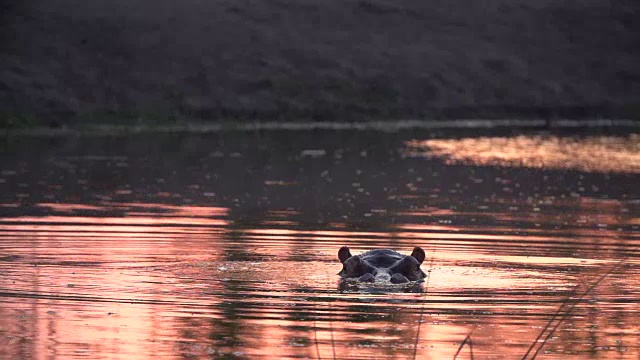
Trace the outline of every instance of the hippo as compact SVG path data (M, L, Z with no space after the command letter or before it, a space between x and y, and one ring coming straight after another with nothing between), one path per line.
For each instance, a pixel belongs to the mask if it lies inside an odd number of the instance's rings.
M363 282L388 281L394 284L398 284L421 280L425 278L426 274L419 268L425 257L425 251L419 247L415 247L410 257L389 249L381 249L371 250L358 255L352 256L348 247L343 245L338 252L338 257L343 265L343 269L337 274L344 278L355 278Z

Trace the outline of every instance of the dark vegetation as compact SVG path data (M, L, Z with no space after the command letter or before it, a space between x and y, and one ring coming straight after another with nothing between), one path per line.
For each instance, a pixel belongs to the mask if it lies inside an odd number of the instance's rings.
M86 0L33 0L17 1L0 0L0 71L0 127L27 125L61 126L103 123L129 124L190 121L295 120L354 120L412 118L432 119L466 117L500 118L513 117L559 118L640 117L640 3L636 0L536 0L265 0Z

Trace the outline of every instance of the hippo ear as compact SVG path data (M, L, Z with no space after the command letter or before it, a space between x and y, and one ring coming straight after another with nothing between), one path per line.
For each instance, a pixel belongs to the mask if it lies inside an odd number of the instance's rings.
M342 246L344 247L341 247L338 253L338 257L341 262L342 263L343 263L352 256L348 247L346 246Z
M423 249L419 247L415 247L411 255L413 257L421 264L424 261L425 257L425 253Z

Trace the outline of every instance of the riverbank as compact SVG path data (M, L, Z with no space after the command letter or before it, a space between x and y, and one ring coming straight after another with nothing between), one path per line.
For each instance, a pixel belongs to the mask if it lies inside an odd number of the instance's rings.
M466 1L307 0L241 1L109 1L34 0L2 5L2 41L0 47L0 127L79 127L105 124L127 126L187 126L192 123L317 122L332 121L365 122L407 118L434 121L464 118L483 119L640 119L640 50L638 46L640 3L632 0L567 2L514 0Z
M471 131L482 134L537 132L543 131L558 133L574 132L623 134L640 133L640 121L615 119L579 120L562 119L550 121L541 119L521 120L459 119L455 120L427 121L411 120L353 122L257 122L185 123L170 125L131 125L91 124L78 127L27 127L0 129L0 137L42 137L40 138L71 136L121 136L147 134L208 134L232 132L238 133L247 132L295 131L353 130L387 132L418 131L453 132L467 133Z

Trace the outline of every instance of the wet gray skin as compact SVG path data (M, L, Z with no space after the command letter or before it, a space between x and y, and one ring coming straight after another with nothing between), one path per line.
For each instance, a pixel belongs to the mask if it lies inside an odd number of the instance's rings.
M367 282L384 281L388 281L395 284L406 283L412 281L418 281L424 279L427 275L419 268L425 257L424 250L416 246L410 256L401 254L393 250L387 249L380 249L368 251L359 255L352 256L348 247L343 245L338 252L338 257L343 265L343 269L337 274L345 278L356 278L360 281Z

